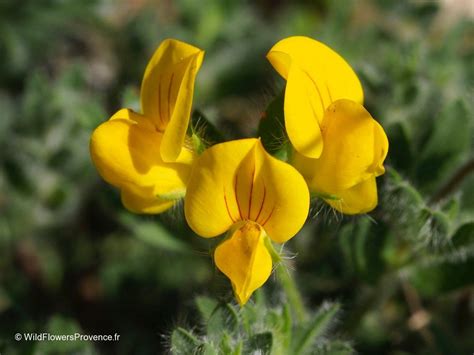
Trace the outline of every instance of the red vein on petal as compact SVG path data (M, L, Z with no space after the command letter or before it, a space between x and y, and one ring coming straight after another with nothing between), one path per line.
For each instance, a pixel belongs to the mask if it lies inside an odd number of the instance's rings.
M334 102L333 101L331 93L328 85L326 81L325 82L325 86L328 93L329 99L330 99L330 103Z
M169 122L171 118L170 115L171 97L171 92L174 76L174 71L171 75L168 90L168 99L167 106L168 122Z
M242 221L243 219L241 209L238 198L237 192L238 174L236 174L235 177L234 189L234 193L235 197L239 212L240 218Z
M260 208L258 213L255 219L254 219L257 223L263 208L266 196L266 188L264 183L263 185L263 196Z
M234 223L236 222L232 216L229 208L226 195L225 190L224 188L224 201L226 206L227 212L232 222Z
M261 225L262 227L265 226L265 225L268 221L272 215L274 211L275 207L275 205L274 205L270 213L266 219Z
M252 202L252 198L254 182L255 172L255 166L254 166L251 177L251 184L249 198L248 210L248 214L247 218L250 219L251 210Z
M324 111L326 109L324 101L322 95L318 86L317 85L317 84L309 74L305 72L305 73L308 77L312 83L316 90L319 96L323 110Z
M158 114L160 122L164 125L164 123L161 110L161 86L162 80L159 80L158 89Z

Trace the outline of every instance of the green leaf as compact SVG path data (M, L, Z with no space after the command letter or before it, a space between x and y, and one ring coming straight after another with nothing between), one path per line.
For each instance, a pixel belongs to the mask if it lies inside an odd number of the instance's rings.
M461 226L453 236L452 239L453 247L460 249L458 248L474 247L474 222L470 222Z
M299 329L296 335L295 333L294 354L307 354L317 339L325 335L325 334L334 323L337 315L340 309L340 305L337 303L326 303L321 307L308 324Z
M354 354L355 352L351 345L349 343L336 340L338 341L330 341L318 346L314 350L314 355L345 355Z
M439 180L449 174L452 169L458 165L468 152L470 147L472 131L472 120L463 101L459 100L446 106L436 119L436 123L433 131L422 152L417 165L417 180L421 182L422 186L425 190L433 184L437 184Z
M431 256L424 258L418 263L408 270L408 276L411 283L417 288L421 295L426 296L434 296L461 288L474 284L474 275L472 271L474 268L474 222L470 222L460 227L451 239L453 244L447 246L447 251L436 256Z
M202 343L193 333L182 328L180 326L172 332L171 341L171 353L179 355L187 355L195 353L202 344Z
M252 354L259 354L266 355L271 354L273 342L273 336L271 332L265 332L252 335L246 343L244 349L245 353Z
M205 342L207 343L202 344L200 349L199 354L206 355L219 355L219 350L215 347L214 343L210 342Z
M442 210L446 215L449 220L454 220L459 216L461 207L461 201L458 195L446 201L442 206Z
M241 353L236 351L239 349L240 344L235 348L237 349L233 349L232 339L229 334L223 334L219 346L220 354L239 354Z
M121 217L121 221L132 230L135 237L142 241L160 249L166 250L172 252L189 253L191 252L190 248L182 241L178 237L173 235L160 224L157 222L148 222L134 217L127 214Z
M199 312L203 321L207 322L212 315L213 313L216 309L218 305L217 301L209 297L203 296L198 296L195 301Z
M201 297L198 304L198 307L203 318L207 329L207 333L209 337L218 341L218 339L226 334L231 334L238 328L240 320L237 312L231 304L223 302L219 303L206 298Z
M370 218L362 217L357 219L354 223L343 226L339 234L339 244L347 266L345 269L349 272L358 276L369 282L374 283L385 270L384 262L382 257L386 239L386 232L383 230L384 226L375 224Z

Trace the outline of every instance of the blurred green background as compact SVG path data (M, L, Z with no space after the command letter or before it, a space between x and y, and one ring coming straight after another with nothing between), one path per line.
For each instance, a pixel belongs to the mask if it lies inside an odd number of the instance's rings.
M0 0L0 354L61 354L65 353L152 354L169 352L171 331L178 325L203 335L194 299L197 294L231 301L230 283L213 267L210 242L194 235L184 224L181 207L160 216L134 216L121 206L118 192L101 180L89 159L88 141L92 130L122 106L138 109L139 87L146 63L159 43L170 36L206 49L206 56L197 81L194 105L229 138L254 136L261 113L285 85L264 57L275 41L291 35L308 35L333 47L353 66L363 83L368 111L386 128L390 143L387 172L379 181L379 207L368 216L345 217L318 203L312 207L311 222L285 246L287 261L309 309L316 309L325 300L338 301L343 307L330 333L349 341L358 354L471 354L474 350L474 93L474 4L468 0L421 1L371 0L336 1L126 0ZM47 332L58 334L121 334L119 343L32 342L14 341L14 333ZM284 297L273 277L263 291L271 305L280 305Z

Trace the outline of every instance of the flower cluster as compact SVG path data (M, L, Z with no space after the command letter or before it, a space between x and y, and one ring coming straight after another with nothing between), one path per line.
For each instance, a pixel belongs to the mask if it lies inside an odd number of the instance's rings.
M388 150L388 141L383 129L364 108L362 87L355 73L345 60L324 44L306 37L290 37L279 42L269 51L267 58L275 69L286 81L284 100L285 131L294 151L286 163L267 153L259 138L244 139L215 144L202 151L194 148L188 133L195 79L203 61L204 51L178 40L166 40L159 46L146 68L141 88L141 113L122 108L93 132L90 147L92 159L100 174L106 181L120 189L123 204L131 211L139 213L159 213L167 210L183 197L186 221L199 236L211 238L227 233L214 252L215 265L231 280L236 298L241 305L246 303L254 291L265 283L272 271L272 242L282 243L293 237L305 224L310 204L310 192L323 199L334 208L345 214L366 213L377 205L376 177L384 173L383 163Z

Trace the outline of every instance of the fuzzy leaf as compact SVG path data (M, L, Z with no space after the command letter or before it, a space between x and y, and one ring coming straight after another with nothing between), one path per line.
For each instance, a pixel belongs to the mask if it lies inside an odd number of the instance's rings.
M376 225L370 218L360 218L355 223L345 225L341 230L339 234L339 241L340 247L345 259L347 267L346 269L369 282L374 283L384 271L384 262L382 259L382 252L385 241L385 235L382 225Z
M333 324L340 309L340 305L337 303L328 303L323 305L310 321L295 334L295 340L293 348L294 350L294 354L307 354L317 339L325 335L325 334Z
M457 231L452 238L452 245L448 246L450 251L434 257L429 257L422 260L410 270L409 279L422 295L427 296L433 296L461 288L474 284L474 275L472 271L474 268L474 223L463 224Z
M184 329L179 327L173 331L171 338L171 353L178 355L186 355L195 353L197 349L201 346L202 342L193 334L191 332Z
M262 332L264 333L259 333L252 336L247 342L244 349L245 353L253 354L257 354L267 355L271 354L273 341L273 336L271 332Z
M217 341L222 337L226 337L228 334L232 334L237 328L240 321L237 313L233 306L228 303L219 303L216 301L207 297L198 297L196 301L197 306L206 327L208 336Z
M199 312L203 321L207 322L212 315L213 313L216 309L218 305L217 301L209 297L203 296L198 296L196 299L196 304Z

